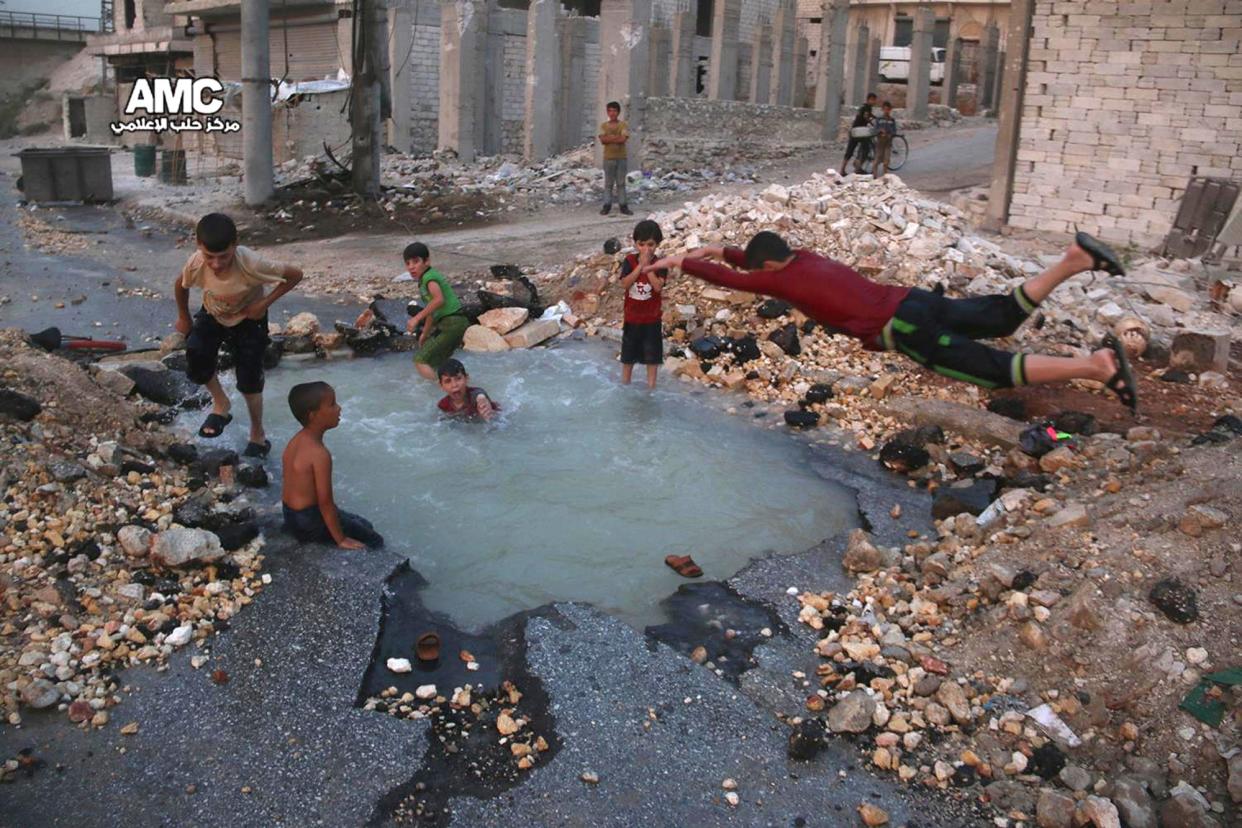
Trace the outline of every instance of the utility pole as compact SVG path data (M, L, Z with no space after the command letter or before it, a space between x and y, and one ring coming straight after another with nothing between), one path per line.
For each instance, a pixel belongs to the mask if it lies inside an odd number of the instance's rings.
M274 194L272 132L271 85L269 42L269 0L245 0L241 5L243 150L246 205L258 206L268 201Z
M391 117L391 89L389 75L387 11L380 0L354 0L352 66L350 113L352 145L352 182L355 193L372 198L378 197L380 189L380 163L382 151L381 121Z

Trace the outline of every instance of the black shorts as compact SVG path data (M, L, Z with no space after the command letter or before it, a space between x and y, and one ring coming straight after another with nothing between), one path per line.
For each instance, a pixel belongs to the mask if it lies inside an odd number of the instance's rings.
M203 308L195 314L186 347L187 377L196 384L203 385L217 373L217 360L220 346L224 344L233 352L238 392L245 394L261 393L264 386L263 357L269 342L267 315L259 320L245 319L231 327L222 325Z
M662 322L634 323L625 322L623 328L621 355L621 363L630 365L634 364L661 365L663 361Z
M917 288L911 289L883 330L882 339L886 349L899 351L937 373L987 388L1006 388L1025 384L1024 354L1008 352L985 345L974 340L1012 335L1036 307L1018 286L1012 293L954 299Z

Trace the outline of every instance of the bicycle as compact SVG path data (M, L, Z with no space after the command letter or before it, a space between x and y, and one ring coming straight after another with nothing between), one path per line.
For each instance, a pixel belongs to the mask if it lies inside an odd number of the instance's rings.
M909 151L907 139L899 133L893 136L887 172L895 172L903 167L907 160ZM865 173L873 173L873 150L875 139L874 137L860 147L861 159L859 163Z

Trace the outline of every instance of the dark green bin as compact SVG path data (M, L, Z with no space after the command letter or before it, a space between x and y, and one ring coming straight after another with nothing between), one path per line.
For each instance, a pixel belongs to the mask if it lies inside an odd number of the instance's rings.
M154 145L141 145L133 147L134 159L134 171L136 176L141 177L150 177L155 174L156 148Z

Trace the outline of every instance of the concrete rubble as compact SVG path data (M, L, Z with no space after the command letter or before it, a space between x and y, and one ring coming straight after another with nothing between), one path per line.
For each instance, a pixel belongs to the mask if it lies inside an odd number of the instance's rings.
M155 407L148 403L131 403L71 363L28 346L16 331L0 334L4 384L18 394L41 402L37 415L16 417L12 405L0 414L0 433L6 446L0 466L0 693L8 725L20 726L24 708L60 710L81 727L105 727L124 694L113 672L143 663L162 667L176 648L204 645L218 626L242 610L263 589L261 538L229 531L212 510L224 487L211 485L192 447L177 445L148 415ZM201 667L209 658L195 655L193 667ZM198 525L219 527L221 536ZM13 769L2 765L0 779ZM232 538L225 550L221 537Z
M1235 664L1229 653L1242 600L1234 561L1242 547L1221 531L1241 511L1236 454L1242 404L1237 385L1226 380L1228 345L1242 333L1236 316L1196 288L1197 261L1130 260L1128 278L1080 275L1059 288L1015 338L1014 348L1063 355L1085 353L1124 320L1141 336L1128 343L1140 372L1181 386L1182 408L1199 408L1214 426L1189 443L1148 426L1101 428L1092 417L1066 411L1053 421L1075 439L1039 458L1020 449L1023 422L983 410L980 390L933 376L894 355L863 351L854 340L829 334L788 305L674 275L664 292L667 371L682 381L741 391L754 410L784 408L789 425L818 427L824 441L863 450L934 494L957 493L929 536L913 532L905 546L884 546L860 530L850 537L842 564L859 579L849 592L797 592L793 616L817 639L818 670L792 674L806 709L785 719L792 727L824 717L829 731L856 733L869 766L907 781L989 802L999 825L1172 825L1165 812L1193 812L1194 824L1219 825L1236 805L1224 785L1228 757L1239 749L1239 696L1224 689L1229 713L1218 734L1198 725L1176 705L1203 674ZM772 185L755 197L711 196L653 217L665 231L664 255L714 243L741 246L758 230L777 230L793 244L831 256L882 282L945 289L949 296L1008 292L1056 258L1017 256L973 233L960 210L919 196L894 178L841 177L831 171L794 187ZM583 256L559 272L535 276L542 295L568 301L590 335L607 336L620 322L619 255ZM1149 591L1172 570L1191 574L1176 607L1166 611ZM1194 612L1195 591L1212 593L1219 615ZM1168 795L1179 781L1198 797ZM1073 390L1106 394L1097 384L1081 382ZM979 489L977 507L966 493Z
M441 152L425 158L386 153L381 172L381 206L392 215L402 209L417 209L425 225L443 216L443 204L468 198L475 218L553 204L577 204L597 200L602 195L603 173L589 145L530 165L501 156L486 157L469 164L460 163L452 152ZM359 211L364 205L350 194L348 183L340 178L342 170L322 155L288 161L278 169L277 185L286 187L292 196L302 195L306 198L271 214L277 221L307 220L307 213L292 207L307 207L312 210ZM677 164L666 169L630 171L626 185L632 199L640 202L644 194L686 191L710 182L742 182L755 180L755 169L742 159L723 156L709 164L682 169Z

